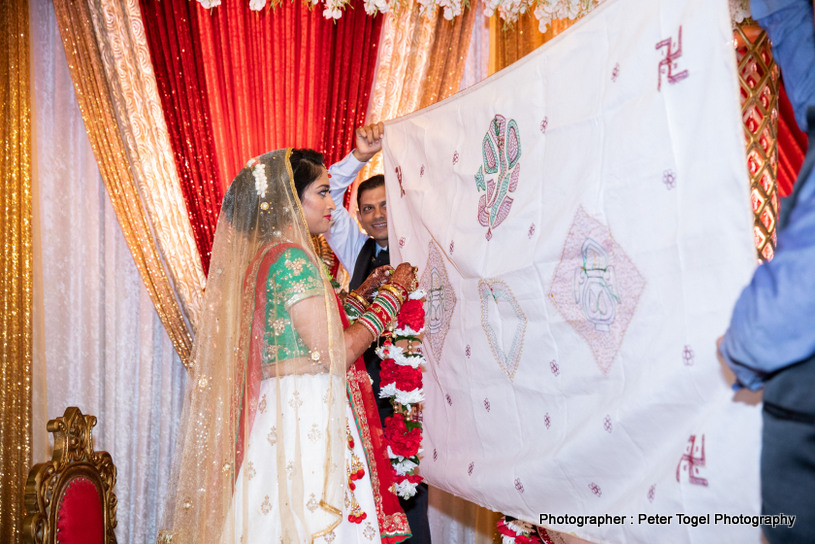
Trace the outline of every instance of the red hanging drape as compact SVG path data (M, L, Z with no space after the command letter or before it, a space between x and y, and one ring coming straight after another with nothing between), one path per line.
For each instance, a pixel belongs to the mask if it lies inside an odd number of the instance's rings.
M354 0L337 23L324 19L321 4L313 7L302 1L287 2L255 12L248 9L248 0L228 0L210 11L189 0L141 0L142 14L172 142L193 225L207 269L217 215L226 186L249 158L280 147L310 147L325 153L328 165L352 149L354 129L364 122L375 66L382 16L367 16L360 0Z
M197 3L184 0L163 1L141 0L140 4L154 71L181 185L196 242L202 261L204 272L208 271L211 250L224 184L220 179L215 160L216 150L211 136L212 130L208 108L207 91L196 29Z
M779 85L777 145L778 149L778 161L777 180L780 196L787 196L790 192L803 162L807 146L808 138L806 134L799 129L794 117L794 111L781 81Z

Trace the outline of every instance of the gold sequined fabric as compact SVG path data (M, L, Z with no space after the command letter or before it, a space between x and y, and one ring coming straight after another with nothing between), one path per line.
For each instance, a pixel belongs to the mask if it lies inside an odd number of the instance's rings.
M488 74L492 74L508 66L534 50L559 34L576 22L576 20L564 19L551 21L545 34L539 31L539 22L534 16L533 12L529 11L521 16L511 27L496 15L490 18L489 25L490 32L489 47Z
M152 65L138 0L93 0L90 4L94 32L99 45L111 101L122 137L129 164L155 238L155 242L165 262L167 272L185 314L194 328L201 310L203 289L206 280L182 193Z
M0 376L0 490L0 543L21 543L20 524L24 516L23 489L31 459L32 289L32 203L29 56L29 25L28 4L27 0L9 0L0 3L0 93L2 104L0 111L0 130L2 134L3 152L0 156L3 181L0 185L0 230L3 240L0 258L3 285L2 290L2 372Z
M163 266L156 241L152 235L149 222L128 157L127 146L119 126L102 55L103 50L98 43L93 21L93 6L84 1L55 2L54 7L79 106L97 163L128 246L158 315L183 363L188 364L192 340L191 333L184 319L182 309L176 298L172 283Z

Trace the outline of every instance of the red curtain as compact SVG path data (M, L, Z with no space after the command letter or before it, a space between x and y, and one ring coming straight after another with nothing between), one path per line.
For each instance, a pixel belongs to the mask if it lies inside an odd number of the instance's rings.
M803 162L807 147L808 138L806 134L800 130L795 120L793 109L782 83L779 87L778 114L779 112L777 140L778 148L778 163L777 180L780 196L787 196L790 192Z
M367 16L360 0L354 0L337 23L323 18L321 5L313 6L298 0L256 12L249 10L249 0L228 0L210 11L189 0L141 0L142 13L167 121L196 237L200 235L206 271L221 199L229 182L249 158L279 147L310 147L324 152L329 165L352 149L354 129L364 122L375 66L382 16Z
M204 272L208 271L212 244L224 185L215 163L216 150L212 137L212 129L207 99L207 89L196 29L197 3L185 0L140 0L141 11L164 115L193 232L202 261Z

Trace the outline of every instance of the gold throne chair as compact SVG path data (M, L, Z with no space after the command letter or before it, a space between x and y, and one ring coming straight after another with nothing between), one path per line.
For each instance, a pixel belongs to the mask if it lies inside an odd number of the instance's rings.
M54 448L51 461L34 465L28 475L24 495L26 515L23 522L23 540L28 544L116 544L115 533L117 500L113 490L116 479L116 469L109 454L103 451L95 452L93 448L92 428L96 425L96 417L82 414L77 407L68 407L62 416L48 422L47 430L54 434Z

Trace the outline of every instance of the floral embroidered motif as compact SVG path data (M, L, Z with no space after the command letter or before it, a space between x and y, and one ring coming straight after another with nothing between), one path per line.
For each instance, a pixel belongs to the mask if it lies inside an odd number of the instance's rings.
M591 482L588 486L592 493L598 497L602 497L602 491L600 487L595 483Z
M302 399L300 398L299 391L295 391L292 395L292 397L289 401L288 405L295 409L299 408L303 403Z
M363 536L365 536L365 538L369 540L373 540L376 535L376 531L372 525L369 520L366 524L366 526L363 532Z
M685 345L683 351L683 358L685 366L693 366L695 361L695 354L690 345Z
M603 422L603 427L606 432L611 433L612 433L613 429L612 421L610 416L606 415Z
M286 465L285 469L287 474L288 479L292 479L293 476L295 471L295 467L293 461L291 461Z
M270 499L268 495L266 495L260 507L260 511L265 515L267 515L271 512L272 508L272 505Z
M319 428L317 424L313 424L308 434L308 438L312 441L315 442L319 441L322 436L322 433Z
M277 433L276 426L273 426L267 435L267 439L270 444L270 445L274 446L276 444L277 438Z
M333 543L336 538L336 535L334 531L332 531L324 536L326 543L329 544Z
M252 462L249 462L247 466L247 476L248 480L252 480L256 474L256 471Z
M279 336L283 334L289 321L282 318L278 318L271 322L270 323L270 327L273 328L275 336Z
M316 497L314 493L313 492L310 496L309 500L306 505L308 509L312 513L316 511L319 506L319 502Z
M306 259L300 258L296 258L292 260L286 259L283 265L296 275L301 275L304 267L307 263Z
M652 485L651 485L647 494L647 497L650 503L655 499L655 489L656 485L654 484Z
M258 405L258 411L261 413L265 413L267 406L267 402L265 393L261 398L261 399Z

